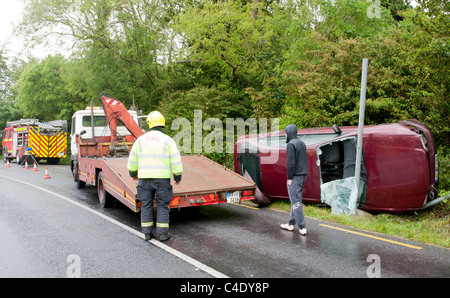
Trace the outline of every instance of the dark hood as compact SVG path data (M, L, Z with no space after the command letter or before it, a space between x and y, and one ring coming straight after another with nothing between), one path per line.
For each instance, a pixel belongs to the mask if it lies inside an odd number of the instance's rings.
M285 130L287 139L286 138L286 143L288 143L293 139L297 138L297 130L298 132L297 126L293 124L290 124L286 126Z

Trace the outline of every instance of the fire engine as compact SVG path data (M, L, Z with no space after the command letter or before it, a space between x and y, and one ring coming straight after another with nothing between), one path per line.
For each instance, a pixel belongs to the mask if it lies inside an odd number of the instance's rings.
M45 123L41 122L37 119L22 119L8 122L3 132L2 147L2 153L4 162L10 161L15 158L17 163L21 164L28 158L37 162L44 158L50 164L57 164L61 158L66 157L67 151L67 120L56 120Z

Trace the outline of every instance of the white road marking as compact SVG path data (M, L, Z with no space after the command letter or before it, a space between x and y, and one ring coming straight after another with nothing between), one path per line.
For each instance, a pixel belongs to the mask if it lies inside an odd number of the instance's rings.
M30 186L57 197L77 206L90 212L130 232L143 239L144 239L144 234L118 221L88 207L84 205L73 200L56 193L48 190L39 186L35 185L13 178L1 175L2 178L7 179ZM176 250L165 244L154 239L151 239L149 242L156 246L188 263L213 276L217 278L229 278L226 275L186 255L181 252Z

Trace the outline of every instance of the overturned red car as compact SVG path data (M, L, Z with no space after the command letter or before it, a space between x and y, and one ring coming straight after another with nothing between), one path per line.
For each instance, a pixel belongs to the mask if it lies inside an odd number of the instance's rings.
M432 134L424 124L416 120L407 120L396 123L365 126L363 132L363 151L361 165L360 191L357 204L358 209L374 212L400 213L420 210L435 204L437 200L438 172L438 158ZM334 125L330 128L311 128L298 130L298 137L304 141L307 147L308 163L308 174L304 188L303 201L324 204L329 202L331 184L338 191L345 181L355 176L355 167L358 127L338 127ZM234 164L236 172L253 180L257 186L256 202L260 204L268 204L274 199L289 199L286 184L286 134L283 130L259 135L247 135L238 139L234 149Z

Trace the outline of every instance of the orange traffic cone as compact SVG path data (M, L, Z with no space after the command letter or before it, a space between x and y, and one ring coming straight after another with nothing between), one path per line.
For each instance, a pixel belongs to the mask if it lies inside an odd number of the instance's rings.
M36 162L34 162L34 166L33 171L38 171L36 164Z
M43 179L50 179L51 178L48 173L47 167L45 167L45 177L44 175Z
M9 160L7 160L7 163L6 168L10 168L11 166L9 162Z
M25 168L24 169L28 170L29 169L27 161L25 161Z

